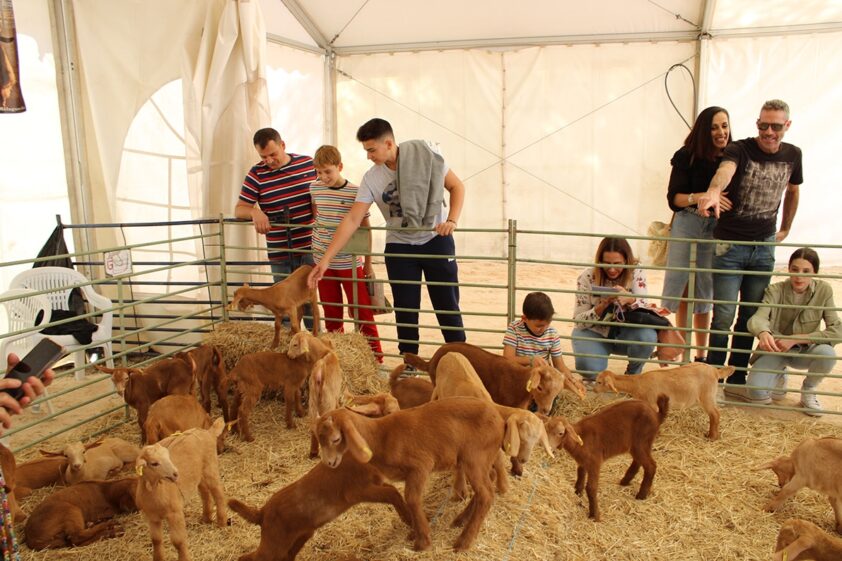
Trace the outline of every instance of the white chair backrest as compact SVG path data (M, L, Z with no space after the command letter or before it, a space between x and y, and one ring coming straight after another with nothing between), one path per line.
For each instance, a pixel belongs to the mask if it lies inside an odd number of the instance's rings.
M33 327L46 324L50 322L52 310L50 302L46 295L41 295L30 289L12 289L0 295L0 299L14 297L16 298L1 302L5 313L7 333L12 333ZM34 336L38 331L34 331L27 335L26 334L0 339L0 366L5 370L7 353L14 352L21 358L33 347L37 340Z
M26 288L37 291L51 291L44 295L49 299L52 310L69 310L69 296L73 285L88 283L88 279L80 273L72 269L61 267L40 267L24 271L15 276L11 281L10 288Z

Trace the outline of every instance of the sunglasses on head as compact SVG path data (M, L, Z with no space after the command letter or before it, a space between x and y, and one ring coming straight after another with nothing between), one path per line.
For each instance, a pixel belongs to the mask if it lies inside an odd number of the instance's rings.
M774 123L769 123L757 121L757 128L762 131L765 131L771 127L773 131L778 132L782 131L786 124Z

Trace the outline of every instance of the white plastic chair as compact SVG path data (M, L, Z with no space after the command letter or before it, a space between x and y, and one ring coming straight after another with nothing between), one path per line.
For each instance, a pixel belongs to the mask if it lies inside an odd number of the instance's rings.
M29 289L12 289L0 295L0 299L15 298L1 302L6 312L8 334L49 323L52 311L50 303L47 297ZM7 359L8 353L13 352L22 358L36 345L39 339L36 335L40 335L36 329L28 332L0 339L0 366L4 370L8 369ZM54 410L51 400L46 400L48 411L52 414Z
M12 279L10 288L25 288L40 292L49 291L44 294L50 302L51 310L69 310L70 291L78 285L82 292L92 312L97 310L108 310L113 306L110 299L95 292L88 279L80 273L72 269L61 267L40 267L21 272ZM113 368L111 336L112 338L113 312L106 311L97 325L97 329L92 335L92 342L88 344L80 344L73 335L47 335L39 333L35 335L35 343L42 338L48 337L74 354L74 365L79 369L74 373L77 380L84 380L86 360L85 348L103 347L107 365Z

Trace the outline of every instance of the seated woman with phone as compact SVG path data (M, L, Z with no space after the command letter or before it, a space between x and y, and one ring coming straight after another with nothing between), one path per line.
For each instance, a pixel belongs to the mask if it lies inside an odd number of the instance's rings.
M646 273L641 269L625 266L637 264L631 248L625 238L609 237L603 239L598 246L595 259L596 265L583 271L578 278L576 303L574 311L575 327L572 332L576 369L584 378L593 380L599 372L606 369L609 355L616 354L629 356L626 374L636 374L642 371L644 360L651 356L658 338L655 329L641 325L621 323L617 326L593 323L597 321L623 321L623 315L626 310L646 304L638 294L647 294Z

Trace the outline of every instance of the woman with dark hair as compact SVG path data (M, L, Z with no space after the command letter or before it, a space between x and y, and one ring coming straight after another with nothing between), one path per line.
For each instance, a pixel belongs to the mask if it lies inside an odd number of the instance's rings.
M716 218L699 215L696 211L696 198L706 191L719 165L724 148L731 140L729 116L725 109L714 106L703 109L683 145L673 156L671 162L672 167L667 196L668 204L674 212L670 236L676 238L712 240ZM696 360L704 360L712 309L713 284L711 272L697 272L695 276L695 298L701 300L694 303L693 314L693 325L696 330ZM688 296L689 271L666 270L664 281L662 306L676 313L676 322L679 327L687 326L688 302L677 299ZM690 264L690 242L670 241L668 245L667 267L672 268L688 268ZM708 269L712 267L714 245L710 243L697 243L696 268ZM731 202L723 195L720 208L728 211L731 207Z
M609 313L619 317L623 309L635 305L645 305L644 301L635 295L647 293L645 271L634 267L637 263L629 243L623 238L609 237L603 239L599 245L595 258L596 266L582 271L577 282L577 297L574 313L575 327L572 333L576 368L583 377L593 380L599 372L606 369L609 355L614 354L626 355L630 358L625 373L636 374L641 372L645 360L651 356L657 341L656 329L630 324L622 324L619 328L592 322L609 319Z
M790 276L787 280L772 284L766 290L762 302L748 323L748 330L759 339L757 350L766 352L751 356L751 365L746 386L758 386L757 390L744 387L726 387L725 396L755 403L769 403L786 399L786 367L807 370L801 389L800 404L806 415L821 416L821 407L815 392L824 375L832 371L837 361L834 347L842 338L842 323L835 309L832 287L825 281L801 275L813 275L819 273L819 256L812 248L799 248L790 257L788 269ZM821 329L822 320L826 327Z

